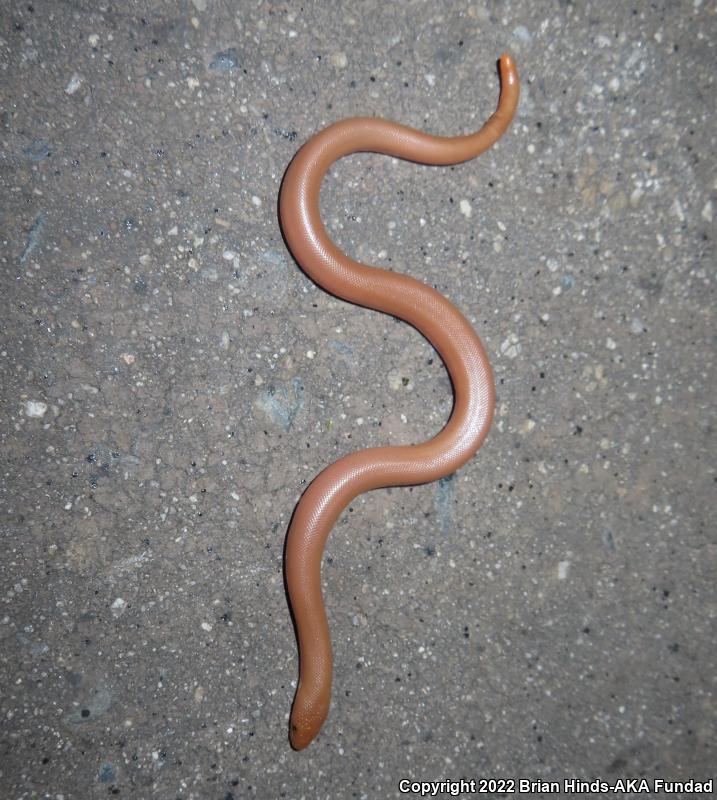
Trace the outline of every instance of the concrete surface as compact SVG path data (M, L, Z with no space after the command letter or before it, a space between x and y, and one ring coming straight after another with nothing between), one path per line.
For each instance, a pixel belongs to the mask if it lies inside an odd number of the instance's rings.
M363 3L2 1L2 339L1 798L378 798L399 796L399 779L714 777L715 662L714 415L715 11L712 2L367 2ZM482 452L450 481L362 496L329 540L323 572L336 659L333 708L320 738L303 754L290 751L285 732L297 669L296 647L282 582L282 546L290 514L303 487L324 465L357 447L422 440L438 429L452 407L449 381L429 345L404 323L333 300L302 275L283 245L276 217L279 181L296 148L320 127L347 115L373 113L446 135L478 127L495 106L498 84L494 61L504 48L515 55L525 84L518 119L504 141L472 164L438 170L363 154L336 165L321 196L325 221L338 244L362 260L407 272L435 285L472 319L494 363L499 395L496 422Z

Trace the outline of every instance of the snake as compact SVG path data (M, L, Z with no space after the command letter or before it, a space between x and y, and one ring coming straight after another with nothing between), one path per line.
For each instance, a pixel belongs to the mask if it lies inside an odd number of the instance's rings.
M284 174L279 197L280 224L288 248L306 275L329 293L348 302L382 312L408 322L425 337L442 359L452 382L454 397L453 410L445 426L432 438L419 444L377 447L349 453L325 468L305 489L294 510L285 539L284 577L299 650L299 677L289 719L289 742L294 750L303 750L317 736L328 715L332 688L332 652L329 628L321 588L321 563L326 540L342 512L360 494L379 488L424 484L452 474L473 456L486 437L495 409L495 391L492 372L485 349L467 319L437 290L410 276L354 261L338 248L329 237L320 217L320 190L325 173L337 159L359 152L372 152L427 165L451 165L473 159L494 144L507 131L519 103L520 83L514 59L505 52L498 60L500 91L496 110L476 133L451 137L435 136L383 118L348 117L318 131L297 151Z

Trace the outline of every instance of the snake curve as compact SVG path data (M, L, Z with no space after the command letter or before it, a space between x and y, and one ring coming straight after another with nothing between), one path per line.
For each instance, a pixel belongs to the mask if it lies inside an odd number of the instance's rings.
M346 455L323 470L306 489L297 505L288 530L285 549L285 577L299 645L299 680L290 716L289 737L293 749L302 750L316 737L329 712L332 678L332 655L329 629L321 591L320 568L325 541L342 511L359 495L375 488L426 483L451 474L473 456L486 436L494 412L495 394L491 369L484 348L466 318L436 290L408 276L362 264L346 256L332 243L320 219L319 198L322 179L334 160L356 152L375 152L424 164L437 165L455 164L474 158L495 143L509 127L519 101L519 80L514 60L505 53L499 58L500 94L497 109L480 130L468 136L436 137L384 119L361 117L349 118L330 125L313 136L296 154L284 175L279 202L280 223L289 249L306 274L328 292L350 302L393 315L407 321L426 337L442 358L450 376L455 394L452 415L442 430L430 440L415 445L372 448Z

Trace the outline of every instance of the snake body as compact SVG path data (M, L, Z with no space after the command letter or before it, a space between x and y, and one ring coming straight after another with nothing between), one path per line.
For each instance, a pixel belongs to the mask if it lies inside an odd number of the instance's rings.
M419 330L439 353L451 378L455 395L453 413L444 428L430 440L416 445L373 448L349 454L324 469L305 490L295 510L287 535L285 555L285 577L299 645L299 681L291 712L289 731L291 746L298 750L307 746L318 733L329 711L332 677L332 655L328 624L320 584L320 567L325 541L342 511L360 494L380 487L426 483L451 474L473 456L485 438L493 416L495 396L491 370L483 346L466 318L436 290L410 277L362 264L343 254L330 239L320 219L319 198L322 179L333 162L354 152L371 151L430 165L449 165L472 159L496 142L508 128L518 104L519 80L513 59L505 53L499 60L501 88L497 110L476 134L439 138L390 121L359 117L342 120L318 132L298 151L286 171L280 194L280 219L286 241L297 262L314 281L329 292L345 300L401 318Z

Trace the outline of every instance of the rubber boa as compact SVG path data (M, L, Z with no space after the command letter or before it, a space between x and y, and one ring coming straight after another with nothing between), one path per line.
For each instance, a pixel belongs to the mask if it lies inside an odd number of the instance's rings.
M468 136L437 137L384 119L361 117L344 119L316 133L296 154L284 175L279 202L281 227L292 254L305 273L328 292L347 301L399 317L414 326L430 342L441 357L450 376L455 394L453 411L445 427L429 441L415 445L378 447L348 454L323 470L305 490L295 509L287 535L285 551L285 578L299 646L299 680L290 716L289 737L293 749L302 750L316 737L329 712L332 680L332 655L329 629L321 591L320 568L325 541L342 511L360 494L380 487L421 484L447 476L467 462L482 444L491 423L495 402L494 383L486 352L470 324L454 306L433 288L408 276L365 265L348 257L331 241L320 219L319 196L323 177L334 161L355 152L374 152L429 165L450 165L470 160L494 144L509 127L519 100L519 78L513 58L505 53L499 58L500 94L497 109L480 130Z

